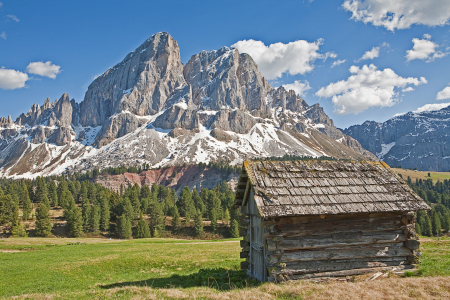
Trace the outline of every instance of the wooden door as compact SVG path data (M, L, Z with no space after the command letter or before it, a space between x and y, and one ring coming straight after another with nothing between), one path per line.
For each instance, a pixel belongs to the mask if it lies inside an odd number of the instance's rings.
M250 259L251 265L251 272L253 277L261 281L265 281L266 279L265 265L264 256L265 244L265 240L262 236L262 231L260 225L260 218L257 216L251 215L250 221L251 231L250 237L251 239Z

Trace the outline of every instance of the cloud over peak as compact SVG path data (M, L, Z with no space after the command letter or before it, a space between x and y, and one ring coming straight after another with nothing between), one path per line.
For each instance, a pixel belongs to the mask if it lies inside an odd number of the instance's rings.
M319 48L323 42L322 38L316 41L311 43L304 40L299 40L285 44L281 43L275 43L267 46L261 41L256 41L251 39L239 41L231 46L238 49L240 53L247 53L253 58L258 65L258 67L263 76L270 80L280 78L285 73L292 75L303 74L310 72L314 69L314 61L321 58L325 60L329 57L335 58L337 55L331 51L324 54L319 53Z
M56 77L61 71L60 69L61 67L52 63L51 61L46 61L48 62L33 62L28 65L25 71L31 74L34 74L50 78L55 79Z
M351 66L349 70L352 75L348 79L332 83L316 92L316 96L323 97L331 97L335 108L335 113L344 115L350 113L357 114L371 107L381 107L392 106L399 100L398 95L397 88L404 88L408 85L412 85L416 86L422 84L426 84L427 80L422 76L420 79L411 77L405 78L398 75L391 69L387 68L383 70L378 70L376 66L372 64L368 66L365 64L362 68L355 66Z
M436 100L439 100L450 99L450 86L445 87L444 89L437 93L436 98Z
M297 81L297 80L292 83L283 85L284 88L289 91L290 90L294 90L296 93L297 94L303 97L306 91L311 89L311 88L308 81L306 79L305 82Z

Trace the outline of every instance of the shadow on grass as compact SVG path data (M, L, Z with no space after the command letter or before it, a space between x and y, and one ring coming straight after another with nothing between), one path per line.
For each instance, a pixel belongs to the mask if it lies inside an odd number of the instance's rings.
M235 289L258 286L262 283L247 276L243 270L229 270L222 268L217 268L215 269L202 269L195 273L187 275L172 275L171 277L159 278L152 278L147 280L116 283L100 286L100 288L107 289L130 286L146 286L154 288L178 288L201 287L201 286L213 288L220 290L228 290Z

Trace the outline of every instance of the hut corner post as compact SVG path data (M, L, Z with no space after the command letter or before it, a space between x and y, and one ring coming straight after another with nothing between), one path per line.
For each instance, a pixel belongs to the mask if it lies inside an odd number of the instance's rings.
M249 231L250 223L250 218L247 212L246 211L246 206L242 206L244 207L240 207L241 214L239 222L240 234L243 238L240 242L240 245L242 249L240 254L240 258L244 258L246 260L241 262L241 269L245 271L246 271L247 275L251 276L250 264L249 260L250 246L250 229Z

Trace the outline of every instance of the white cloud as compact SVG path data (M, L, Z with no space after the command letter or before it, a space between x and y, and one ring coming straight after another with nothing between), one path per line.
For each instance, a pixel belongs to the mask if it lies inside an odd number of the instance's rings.
M371 23L375 26L382 26L391 31L398 29L405 29L414 24L420 24L428 26L442 26L447 24L450 17L450 1L446 0L394 0L346 0L341 7L352 13L352 19L366 23Z
M335 60L331 66L331 68L335 68L333 67L338 66L346 61L347 60L336 60L336 62Z
M357 62L362 61L360 60L364 60L373 59L379 57L379 53L381 48L384 47L389 47L389 44L385 42L384 43L380 45L382 46L374 47L369 51L366 51L363 56L356 61Z
M437 93L436 99L439 100L450 99L450 86L445 87L442 91L441 91Z
M322 39L317 40L316 42L310 43L304 40L300 40L286 44L280 43L275 43L267 46L261 41L256 41L251 39L239 41L231 46L238 49L240 53L247 53L253 58L258 65L259 69L263 76L270 80L279 78L286 72L291 75L304 74L312 71L314 68L313 62L317 59L325 59L328 57L336 57L336 53L330 52L323 54L319 53L319 48L323 41Z
M4 30L0 35L0 38L2 38L6 40L6 34Z
M0 71L0 89L11 90L25 87L25 84L28 79L28 75L25 73L18 71L10 69L1 68Z
M301 96L303 96L306 91L311 89L311 88L308 81L306 79L305 82L297 81L297 80L293 82L295 83L287 84L283 85L283 87L287 90L293 90L298 94Z
M15 21L15 22L19 22L20 20L14 15L7 15L6 17L11 19Z
M410 84L417 85L428 83L424 76L419 79L411 77L405 78L399 76L391 69L387 68L381 71L374 64L369 65L365 65L361 68L356 66L351 66L349 70L352 74L348 79L332 83L316 92L316 96L323 97L332 97L332 101L335 107L335 113L340 114L348 114L350 113L357 114L371 107L382 107L394 105L398 100L398 93L395 89L399 87L403 88Z
M32 74L36 74L42 76L48 77L54 79L55 79L57 75L61 72L60 68L62 68L60 66L52 64L51 60L46 62L33 62L28 65L26 69L27 72Z
M414 45L412 50L407 50L406 53L407 62L412 60L419 59L423 60L427 59L427 62L430 62L437 58L444 57L450 53L443 53L439 51L436 51L436 49L439 45L429 40L432 37L428 34L424 34L423 39L413 38Z
M408 92L416 90L412 87L408 87L404 89L402 89L402 92Z
M357 60L359 61L364 60L373 59L377 57L379 57L379 53L380 47L373 47L372 50L368 51L365 52L363 56L359 59Z
M446 107L450 105L450 103L440 103L436 104L427 104L423 106L418 108L417 110L413 111L413 113L419 113L427 111L434 111L439 110Z

